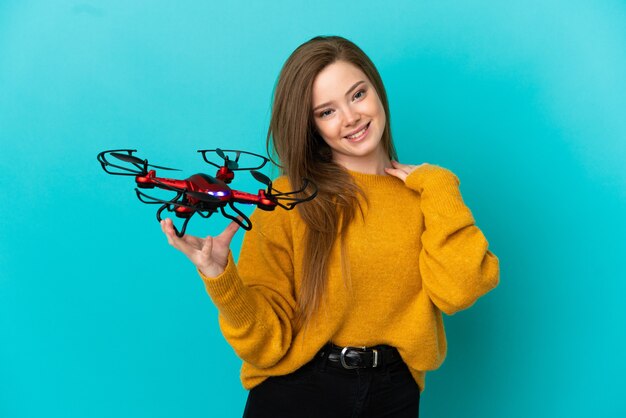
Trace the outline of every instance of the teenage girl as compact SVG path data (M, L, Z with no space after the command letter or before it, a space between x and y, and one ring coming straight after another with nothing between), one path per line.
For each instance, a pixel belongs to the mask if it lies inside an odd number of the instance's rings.
M176 236L170 218L161 222L169 243L186 255L197 268L209 294L219 311L219 323L224 336L242 360L241 381L249 392L244 417L296 418L307 417L417 417L426 371L439 368L447 352L442 313L450 315L469 306L499 283L498 259L488 250L488 243L461 197L458 178L447 169L431 164L411 165L398 163L392 139L388 101L380 75L369 58L356 45L341 37L316 37L298 47L283 65L275 91L267 143L281 162L282 175L273 183L278 190L289 190L307 178L317 184L318 196L292 210L254 211L250 218L254 228L245 234L237 265L228 247L239 226L234 222L216 237Z

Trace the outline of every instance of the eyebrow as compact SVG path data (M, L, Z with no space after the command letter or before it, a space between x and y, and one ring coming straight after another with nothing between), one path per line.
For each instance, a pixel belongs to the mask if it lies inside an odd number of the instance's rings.
M345 93L346 96L350 94L353 90L361 84L366 82L363 80L361 80L357 82ZM313 108L313 111L315 111L320 108L324 107L331 104L331 102L327 102L322 104L321 104Z

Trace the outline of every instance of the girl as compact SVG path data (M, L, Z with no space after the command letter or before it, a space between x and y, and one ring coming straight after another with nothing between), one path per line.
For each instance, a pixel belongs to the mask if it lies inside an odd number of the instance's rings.
M488 244L462 199L457 176L445 169L428 163L415 166L398 163L391 135L389 107L383 83L373 63L357 46L342 37L316 37L297 48L284 64L275 91L267 142L280 160L283 175L274 183L279 190L300 184L303 178L311 179L318 187L318 197L292 211L256 211L250 216L254 227L245 235L238 264L234 264L229 245L239 225L232 223L219 236L202 238L187 235L178 239L169 218L161 223L169 243L184 253L197 268L209 294L219 311L219 322L224 336L242 360L241 378L244 387L250 390L243 417L417 417L426 371L439 367L447 351L441 312L450 315L469 306L499 283L498 259L488 250Z

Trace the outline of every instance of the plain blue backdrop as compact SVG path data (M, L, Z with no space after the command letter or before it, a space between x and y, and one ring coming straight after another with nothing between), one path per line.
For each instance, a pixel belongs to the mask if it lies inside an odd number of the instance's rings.
M467 311L445 318L450 348L442 368L429 374L421 405L423 417L626 417L624 391L626 323L624 262L626 250L626 4L619 0L439 1L275 2L153 1L1 1L0 10L0 417L240 417L246 396L238 378L240 362L220 334L216 312L191 264L167 244L154 217L154 207L141 204L134 196L132 178L106 176L94 158L101 149L136 148L153 163L183 168L186 175L201 171L214 174L195 151L200 148L235 147L263 153L273 87L282 64L294 48L317 34L339 34L356 42L377 64L389 93L393 132L402 163L435 163L451 169L460 177L462 193L501 262L501 285ZM217 219L193 219L191 234L215 234L227 223ZM243 175L237 186L254 191L259 186ZM232 247L237 254L243 234L240 230Z

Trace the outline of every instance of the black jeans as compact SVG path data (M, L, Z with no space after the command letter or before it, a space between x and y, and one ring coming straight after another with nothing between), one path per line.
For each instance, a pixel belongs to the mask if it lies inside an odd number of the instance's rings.
M248 418L388 418L414 418L419 417L420 390L417 384L410 373L405 363L399 361L383 367L347 370L333 365L325 358L316 358L291 374L269 378L259 385L253 388L249 393L243 417Z

